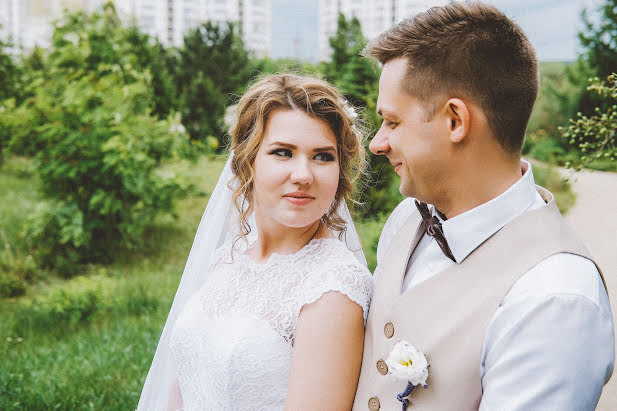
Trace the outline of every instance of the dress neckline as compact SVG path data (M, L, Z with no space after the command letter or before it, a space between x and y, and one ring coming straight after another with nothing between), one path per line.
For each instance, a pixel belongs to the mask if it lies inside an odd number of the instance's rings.
M256 242L252 243L245 248L240 250L239 255L245 263L257 266L268 266L278 262L284 262L288 263L298 259L308 252L311 252L321 247L324 242L329 242L333 241L340 242L340 240L335 237L327 237L323 238L316 238L312 239L305 245L302 248L295 252L287 254L283 254L275 252L271 253L265 262L258 262L253 259L247 254L247 250L251 248Z

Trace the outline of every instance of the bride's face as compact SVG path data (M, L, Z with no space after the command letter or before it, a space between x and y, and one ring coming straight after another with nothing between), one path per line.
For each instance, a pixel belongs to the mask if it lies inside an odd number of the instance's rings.
M321 218L328 210L333 201L338 188L339 168L336 137L326 121L310 117L300 110L277 110L270 115L263 138L254 163L254 174L253 193L255 212L258 224L266 229L273 224L296 228L307 227Z

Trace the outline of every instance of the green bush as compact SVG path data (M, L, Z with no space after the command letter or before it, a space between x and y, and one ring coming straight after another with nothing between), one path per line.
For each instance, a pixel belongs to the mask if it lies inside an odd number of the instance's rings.
M15 275L4 270L0 269L0 297L15 297L20 296L25 294L26 290L26 286L24 281Z
M581 153L581 157L567 164L578 168L585 167L598 160L603 160L607 162L617 163L617 73L612 73L604 82L597 78L591 79L588 90L596 93L601 105L608 107L604 110L600 107L596 107L594 115L588 116L578 113L576 119L570 120L570 125L566 128L560 128L563 138L573 145L577 146Z
M110 260L116 248L135 248L139 243L144 227L160 213L173 213L175 200L186 190L183 182L172 173L160 171L160 166L164 160L179 156L188 139L178 116L172 115L162 120L151 114L155 102L151 88L152 80L148 71L139 70L135 54L131 52L133 46L127 39L130 34L119 23L112 6L107 5L102 13L66 15L56 26L49 55L44 58L45 70L40 72L32 87L33 96L6 113L5 128L15 131L11 137L11 149L33 155L40 180L39 189L47 199L24 226L33 257L41 266L54 268L66 276L75 275L81 262Z
M80 252L85 252L84 247L91 243L91 234L84 231L83 214L75 204L68 204L58 201L49 201L38 204L34 214L25 222L24 232L29 245L37 260L39 266L54 268L64 277L70 277L76 274L79 270L77 263L80 258Z
M0 229L0 297L17 297L25 294L27 283L39 277L38 269L31 255L23 257L19 251L14 249L9 243L4 231Z

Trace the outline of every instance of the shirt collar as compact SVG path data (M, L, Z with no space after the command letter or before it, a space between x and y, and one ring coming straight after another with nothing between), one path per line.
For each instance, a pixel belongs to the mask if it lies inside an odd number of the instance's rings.
M474 250L491 236L530 207L535 201L537 194L535 183L530 163L521 159L521 167L522 177L502 194L485 203L452 218L442 222L443 231L456 262L460 263ZM435 207L432 211L435 215Z

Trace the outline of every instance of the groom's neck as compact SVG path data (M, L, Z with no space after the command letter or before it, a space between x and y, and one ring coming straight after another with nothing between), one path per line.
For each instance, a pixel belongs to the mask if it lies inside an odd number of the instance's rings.
M520 161L520 156L506 153L499 147L488 145L478 145L460 153L453 159L449 176L443 183L442 188L435 198L434 206L449 218L454 217L481 205L497 197L506 191L522 177Z

